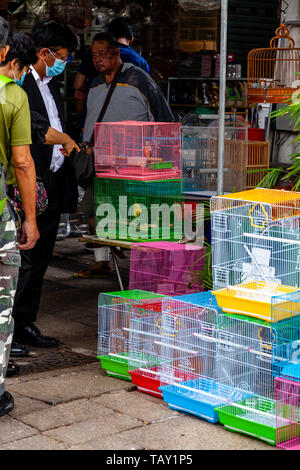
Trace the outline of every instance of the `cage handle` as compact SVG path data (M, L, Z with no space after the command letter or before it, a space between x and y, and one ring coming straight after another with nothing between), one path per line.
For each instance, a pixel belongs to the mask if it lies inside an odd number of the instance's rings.
M290 37L288 28L283 24L281 24L280 27L277 28L275 32L275 37L273 37L270 41L270 46L272 49L276 49L276 45L274 45L274 43L277 39L281 39L285 38L288 39L289 43L289 45L288 49L294 49L295 47L295 43L294 39Z

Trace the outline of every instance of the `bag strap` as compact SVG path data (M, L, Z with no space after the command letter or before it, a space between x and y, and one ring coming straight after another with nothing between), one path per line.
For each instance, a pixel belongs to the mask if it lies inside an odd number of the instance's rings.
M1 75L0 76L0 89L7 85L8 84L12 82L13 84L14 82L15 81L5 76ZM7 185L8 176L11 165L12 167L11 161L8 161L7 170L6 169L5 180L5 184ZM3 169L4 165L4 164L1 162L0 164Z
M103 105L96 123L101 122L103 118L110 101L111 97L116 86L117 82L118 79L123 66L123 62L119 68L115 75L113 80L110 85L106 98ZM93 132L89 142L89 147L93 147L94 145L94 130Z

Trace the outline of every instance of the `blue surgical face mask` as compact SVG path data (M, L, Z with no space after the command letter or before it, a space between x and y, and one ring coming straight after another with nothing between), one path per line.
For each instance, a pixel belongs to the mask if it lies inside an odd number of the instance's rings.
M15 83L21 87L22 87L23 84L26 76L26 72L23 72L23 73L20 80L16 78L14 71L13 70L13 74Z
M64 70L67 62L60 59L56 58L50 50L49 51L51 55L52 55L55 60L54 64L50 67L45 62L46 68L46 76L49 77L53 77L61 74Z

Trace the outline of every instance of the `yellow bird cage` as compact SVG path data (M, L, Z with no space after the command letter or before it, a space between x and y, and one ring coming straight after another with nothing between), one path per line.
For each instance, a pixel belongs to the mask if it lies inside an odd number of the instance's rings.
M206 50L217 51L217 32L218 10L188 10L186 11L179 6L178 9L178 48L183 51L192 53L202 50Z
M251 50L248 55L248 69L247 73L248 79L248 103L280 103L285 102L292 97L294 92L300 93L299 71L300 73L300 48L295 48L295 43L289 34L289 30L282 24L276 29L275 36L271 39L269 48L262 48ZM282 46L284 40L288 40L288 47L276 47L276 45Z

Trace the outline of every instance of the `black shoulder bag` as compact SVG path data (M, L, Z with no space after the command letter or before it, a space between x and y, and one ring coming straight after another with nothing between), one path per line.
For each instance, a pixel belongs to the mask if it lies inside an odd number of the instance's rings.
M80 151L73 154L71 158L72 163L75 173L78 185L84 189L88 187L89 183L95 174L94 159L93 149L94 145L94 130L89 142L82 142L78 144ZM111 84L104 103L96 123L101 122L103 118L110 101L112 95L117 83L123 64L121 64Z

